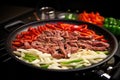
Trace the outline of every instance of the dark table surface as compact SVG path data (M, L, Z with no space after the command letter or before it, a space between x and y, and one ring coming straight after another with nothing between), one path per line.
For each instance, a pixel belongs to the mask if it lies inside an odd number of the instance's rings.
M31 10L32 10L34 9L30 7L18 6L14 5L10 5L6 4L7 5L1 5L0 8L0 24L10 20L16 17L26 13L30 11Z
M14 16L19 15L23 13L24 13L32 8L37 9L35 8L39 8L43 6L49 6L55 8L57 10L64 11L68 11L66 10L71 9L72 12L76 12L74 11L79 10L79 12L83 12L85 10L89 12L93 11L96 12L96 11L100 12L100 14L106 17L112 16L110 17L120 18L119 13L120 15L119 8L119 2L116 0L109 0L109 3L108 1L96 0L98 1L94 0L91 1L87 0L79 0L75 1L71 0L72 1L68 0L70 1L66 0L59 0L61 1L57 0L11 0L5 1L7 0L2 0L2 2L0 4L0 22L5 21L5 20Z

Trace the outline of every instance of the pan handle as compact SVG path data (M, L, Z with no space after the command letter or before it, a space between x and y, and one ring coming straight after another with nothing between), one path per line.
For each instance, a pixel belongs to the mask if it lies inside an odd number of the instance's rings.
M9 32L10 32L15 29L24 24L24 22L20 20L16 20L18 21L15 21L4 26L4 29L8 31Z

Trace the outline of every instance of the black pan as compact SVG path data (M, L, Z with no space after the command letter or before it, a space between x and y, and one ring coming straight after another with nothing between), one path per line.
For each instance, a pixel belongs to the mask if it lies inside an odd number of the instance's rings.
M83 71L88 70L103 64L104 63L110 59L111 59L111 58L116 52L118 48L118 42L115 36L110 32L102 27L100 27L96 25L89 23L81 21L65 20L48 20L44 21L37 21L33 22L23 25L12 32L11 32L6 41L6 49L11 56L13 58L21 63L26 65L27 66L41 70L49 71L58 72L70 72L79 71ZM34 66L23 61L18 59L18 58L15 57L15 54L13 54L13 50L12 45L11 43L14 38L15 40L15 36L19 33L27 29L28 29L29 26L36 27L39 25L42 25L48 23L55 23L57 22L63 22L75 24L87 24L89 29L91 29L95 31L96 33L104 35L106 39L107 39L109 44L110 44L110 48L109 51L110 53L107 58L106 58L100 62L98 63L87 67L74 69L64 70L60 70L48 69L44 69Z

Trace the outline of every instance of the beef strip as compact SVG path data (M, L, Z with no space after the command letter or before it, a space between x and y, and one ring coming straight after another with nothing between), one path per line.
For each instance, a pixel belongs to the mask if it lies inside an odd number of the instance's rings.
M79 35L81 34L77 31L70 32L66 31L56 30L45 30L47 31L43 31L37 38L37 39L30 43L26 42L24 43L22 48L34 48L39 50L43 52L43 53L47 53L51 54L54 58L68 58L68 54L72 54L77 52L79 48L80 49L81 48L93 50L106 50L109 46L109 44L101 41L93 40L93 37L91 36L85 36Z

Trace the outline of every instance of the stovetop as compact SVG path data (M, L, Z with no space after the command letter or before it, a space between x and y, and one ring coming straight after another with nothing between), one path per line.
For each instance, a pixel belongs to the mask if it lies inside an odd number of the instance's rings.
M24 65L18 62L12 58L10 56L6 51L5 48L5 43L4 43L9 33L13 30L20 26L33 21L37 21L36 17L35 13L36 14L35 10L31 10L26 13L11 20L5 22L1 24L0 29L1 34L0 35L1 36L0 43L0 71L2 74L1 78L5 80L8 79L6 80L10 79L13 80L22 79L37 80L41 80L45 79L43 80L49 79L53 80L60 79L58 80L63 79L74 80L72 79L77 80L86 80L90 79L95 80L103 80L104 75L105 77L105 79L114 80L119 80L120 78L120 51L119 53L120 48L119 46L118 50L114 56L107 62L101 66L99 68L97 72L97 76L95 76L96 74L87 73L79 74L79 72L77 73L72 73L68 74L70 73L65 74L63 73L62 75L58 73L57 74L53 73L50 73L42 71L37 70ZM120 43L119 44L120 46ZM98 75L99 74L101 75ZM107 77L109 78L106 78Z

